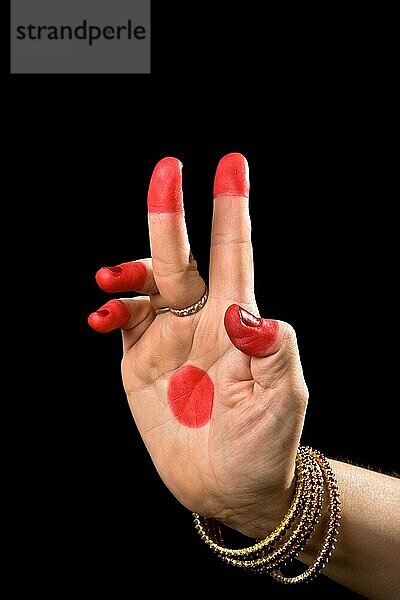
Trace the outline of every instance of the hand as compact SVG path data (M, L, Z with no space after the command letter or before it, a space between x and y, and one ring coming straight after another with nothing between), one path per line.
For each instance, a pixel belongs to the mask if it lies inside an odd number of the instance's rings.
M254 295L252 250L248 206L248 170L245 158L239 154L229 154L220 161L215 178L208 300L205 306L194 316L178 317L167 311L156 315L156 309L163 307L183 308L193 304L203 296L206 287L191 253L184 219L181 188L181 165L177 159L165 158L157 164L151 179L148 198L150 235L152 258L100 270L96 276L99 285L107 292L136 291L148 296L121 300L112 300L88 318L93 329L105 332L119 327L123 329L124 355L122 365L123 381L132 413L145 444L163 481L180 502L190 510L219 520L249 536L262 537L271 531L285 514L292 497L296 454L303 425L308 395L302 372L295 335L291 326L283 322L257 318L258 310Z

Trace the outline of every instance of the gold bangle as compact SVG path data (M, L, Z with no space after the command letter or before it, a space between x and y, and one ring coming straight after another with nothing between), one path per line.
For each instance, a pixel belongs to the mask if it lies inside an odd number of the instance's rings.
M289 584L304 582L316 576L326 565L334 549L340 521L340 505L339 492L335 476L326 458L319 452L309 447L300 446L296 459L296 487L294 497L288 512L278 526L269 536L247 548L231 549L224 546L219 526L216 521L202 517L198 513L193 513L195 526L201 538L223 561L231 565L256 572L269 574L280 583ZM312 564L300 575L293 577L286 577L280 570L298 556L313 533L321 514L325 486L328 492L329 506L329 516L327 530L323 540L320 553Z
M305 492L305 500L303 513L301 515L298 523L288 540L279 548L270 547L271 553L259 555L258 550L247 560L241 560L223 556L219 556L223 561L231 565L245 569L249 569L256 572L268 572L282 567L298 555L310 535L313 525L319 517L321 511L322 503L323 484L322 475L312 462L306 464L305 473L308 478L308 468L311 469ZM316 494L310 493L315 487L317 491Z
M278 582L285 584L290 584L303 583L316 577L327 565L336 547L337 539L339 531L341 517L340 500L339 490L335 474L325 456L321 453L308 447L309 451L320 465L328 492L329 502L329 515L327 527L325 535L323 539L320 552L311 565L302 574L292 577L283 576L280 572L272 572L271 576L275 578Z

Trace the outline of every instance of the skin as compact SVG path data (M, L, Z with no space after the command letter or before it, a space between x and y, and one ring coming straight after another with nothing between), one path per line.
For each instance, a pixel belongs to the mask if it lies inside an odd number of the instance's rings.
M254 295L252 250L248 206L248 167L243 155L231 154L220 160L215 179L209 281L209 298L204 308L195 315L181 318L169 312L157 315L155 309L164 307L184 308L196 302L204 294L205 286L191 253L184 220L181 188L181 162L169 157L159 162L151 179L148 198L150 239L152 258L139 261L146 267L146 278L132 290L127 278L125 292L136 291L145 296L113 301L89 317L89 324L99 332L122 326L124 351L122 373L129 404L142 437L164 482L180 502L190 510L219 520L250 537L263 538L275 528L286 512L293 496L296 453L300 440L308 398L294 330L289 324L273 319L260 319ZM369 598L390 599L400 596L400 523L399 519L400 483L397 479L331 460L339 482L342 498L342 525L337 548L323 573ZM307 564L317 555L322 539L325 516L300 559ZM108 291L121 290L121 280L109 278Z
M206 371L192 365L185 365L179 369L171 376L168 386L168 402L172 413L179 423L191 428L198 428L202 427L208 423L211 417L213 404L214 390L214 386L212 381Z
M100 288L105 291L110 293L123 292L128 289L141 289L146 281L147 275L147 267L143 262L138 261L134 262L123 263L117 266L103 267L96 273L96 281Z

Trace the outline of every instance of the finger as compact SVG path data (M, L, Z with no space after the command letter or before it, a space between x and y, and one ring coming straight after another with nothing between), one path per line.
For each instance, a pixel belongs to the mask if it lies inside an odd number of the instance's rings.
M303 390L305 385L301 375L302 371L298 351L295 333L293 329L289 324L271 319L264 319L256 317L235 303L229 307L225 314L224 322L227 333L234 346L248 356L253 357L251 363L251 370L255 381L265 388L273 387L276 382L281 380L284 374L291 369L294 376L289 379L299 384L299 389Z
M168 157L161 160L156 166L151 178L148 195L149 225L154 278L161 296L166 300L166 304L174 308L184 308L193 304L203 296L205 289L205 285L197 270L197 265L191 254L183 211L181 163L175 158Z
M96 331L102 333L106 333L122 327L127 322L130 317L130 313L125 303L120 300L115 299L109 301L97 310L89 315L88 320L89 325Z
M129 319L123 324L123 344L124 352L127 352L141 337L154 320L156 317L155 309L148 297L139 297L135 298L122 299L129 312Z
M155 310L148 297L139 297L141 298L111 300L96 311L90 314L88 318L89 325L95 330L101 333L106 333L116 329L124 329L124 349L128 348L134 345L154 319L156 315Z
M144 260L123 263L115 266L107 267L102 267L96 274L96 281L100 288L105 291L111 293L127 292L134 291L144 293L150 295L158 294L158 289L154 279L151 259L142 259Z
M225 155L220 161L216 172L214 184L214 210L211 243L210 270L210 295L225 298L230 298L243 303L250 303L254 301L253 260L251 238L251 226L248 206L249 186L248 165L244 156L237 153Z

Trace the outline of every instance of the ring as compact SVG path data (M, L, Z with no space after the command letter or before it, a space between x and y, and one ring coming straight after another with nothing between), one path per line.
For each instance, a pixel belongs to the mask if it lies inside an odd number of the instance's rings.
M187 307L180 309L175 309L167 306L156 310L156 315L163 314L167 312L171 312L174 316L183 317L193 315L199 312L203 308L207 301L208 297L208 289L206 285L205 291L202 297L198 301L191 305Z
M170 310L168 306L155 310L156 314L156 315L163 314L169 312Z

